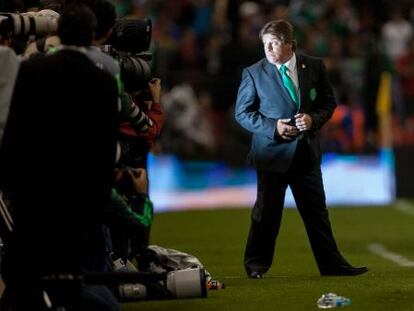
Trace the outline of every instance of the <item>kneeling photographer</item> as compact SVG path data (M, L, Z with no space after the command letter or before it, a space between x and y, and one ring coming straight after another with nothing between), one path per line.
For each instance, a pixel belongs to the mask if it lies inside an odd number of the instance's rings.
M137 259L145 250L148 245L149 237L153 214L153 205L148 196L148 185L146 173L144 169L124 168L115 170L114 184L111 195L111 204L104 208L103 213L104 223L109 227L112 241L112 249L117 256L121 257L124 262L128 260Z

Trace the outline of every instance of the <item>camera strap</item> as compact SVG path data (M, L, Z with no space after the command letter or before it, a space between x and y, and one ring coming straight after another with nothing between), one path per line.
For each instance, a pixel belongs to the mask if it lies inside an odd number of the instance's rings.
M4 193L0 192L0 214L6 227L7 227L8 232L13 232L13 220L11 215L6 204L3 199L3 194Z

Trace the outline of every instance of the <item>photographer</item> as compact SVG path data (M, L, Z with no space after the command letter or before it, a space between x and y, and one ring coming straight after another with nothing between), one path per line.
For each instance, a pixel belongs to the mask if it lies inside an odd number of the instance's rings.
M80 275L85 270L99 270L98 260L104 261L104 244L99 216L102 209L109 201L118 130L117 105L117 86L112 76L96 67L86 56L86 46L90 45L96 21L93 12L85 6L66 7L59 21L58 34L63 44L54 55L37 55L22 63L15 86L10 112L0 153L0 188L7 193L13 208L14 230L5 244L5 254L3 262L3 276L6 284L5 301L14 310L45 310L43 297L45 288L43 278L50 275L63 274ZM80 285L73 281L71 286L51 288L53 302L59 301L70 310L81 309ZM96 117L96 107L92 102L99 102L99 122L91 123ZM57 115L56 104L65 112ZM48 91L46 95L40 91L46 87ZM100 252L103 256L95 260ZM41 182L37 180L42 175Z
M87 6L95 13L97 20L97 25L95 29L95 34L91 45L87 49L87 56L100 68L110 73L117 81L119 97L119 101L120 123L129 123L139 131L145 131L153 125L150 117L146 115L134 101L130 91L125 87L125 83L122 78L122 74L120 65L117 59L110 55L110 53L103 52L101 49L113 32L113 28L116 23L116 14L114 5L107 0L67 0L65 4L83 4Z
M112 245L115 252L124 262L140 256L148 245L149 237L153 214L153 205L148 196L148 185L146 173L144 169L125 168L115 170L115 181L111 195L111 204L106 207L103 212L104 216L104 221L111 231ZM131 250L129 253L129 244Z
M148 84L148 89L151 97L149 100L143 99L141 101L139 93L135 98L141 111L147 115L149 119L149 126L144 124L136 123L130 122L121 124L121 133L127 135L143 137L149 146L153 146L160 133L162 127L163 121L163 111L160 104L161 90L161 80L157 78L153 78Z
M120 122L130 122L134 127L146 130L152 123L148 116L143 113L134 102L131 95L125 89L123 81L121 79L121 69L116 59L101 50L102 45L105 44L112 31L116 18L115 6L107 0L67 0L64 5L86 5L94 12L97 19L97 24L91 46L87 46L87 56L100 68L110 73L117 81L119 97ZM29 43L24 53L24 57L28 58L37 53L54 53L55 49L60 43L59 37L50 32L50 35L37 37L33 42ZM49 9L45 9L36 13L32 12L22 14L22 16L35 18L34 24L50 25L58 18L59 14Z
M137 95L134 100L142 113L149 118L149 125L142 122L127 122L121 123L120 134L120 142L123 155L121 159L122 164L126 166L145 168L147 167L147 157L148 153L155 143L160 134L164 120L164 115L163 110L160 104L161 88L161 80L154 77L148 84L148 90L151 98L143 99L141 93ZM140 92L145 94L145 91Z
M117 20L107 41L106 51L117 60L121 68L121 76L126 92L132 96L134 106L130 106L130 115L134 118L126 119L122 123L120 132L121 134L120 140L122 147L124 167L125 166L146 168L146 159L148 152L155 142L160 133L164 121L163 111L160 104L161 88L161 80L151 77L150 61L152 57L148 52L151 40L152 24L150 20L139 20L124 18Z
M160 104L161 90L161 80L156 78L149 81L149 66L144 62L140 63L146 67L142 72L131 71L131 76L127 74L123 75L117 61L99 48L105 43L122 39L115 36L110 37L112 33L124 33L130 24L134 31L140 25L140 21L129 21L122 19L115 22L115 6L106 0L87 0L83 2L93 10L97 17L97 24L93 44L87 48L87 56L100 68L110 73L116 78L118 85L119 101L121 105L120 112L120 142L123 155L120 164L125 169L120 169L117 173L124 172L120 183L116 181L112 191L112 202L108 212L120 216L105 218L111 220L112 237L117 245L125 243L130 239L133 245L132 256L138 254L140 248L147 246L149 237L150 223L145 226L138 217L141 210L150 211L152 219L152 204L147 195L148 182L146 170L139 170L141 176L135 177L129 168L146 167L146 155L160 133L163 121L163 112ZM145 182L145 191L137 189L131 198L129 192L125 193L122 183L129 175L134 185ZM127 39L147 49L150 43L143 38L135 41L128 37L128 32L125 39ZM122 243L122 230L127 225L128 231ZM119 64L123 64L123 60L130 60L129 56L119 59ZM134 35L142 36L143 31L137 31ZM122 257L126 258L126 251L121 251ZM77 3L79 0L69 0L68 3Z

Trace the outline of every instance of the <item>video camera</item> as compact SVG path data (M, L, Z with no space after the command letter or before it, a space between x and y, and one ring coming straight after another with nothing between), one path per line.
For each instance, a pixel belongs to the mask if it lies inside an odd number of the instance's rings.
M152 78L151 73L150 62L153 56L147 52L149 48L151 40L152 24L150 20L142 20L121 18L116 21L111 34L107 41L107 45L103 47L103 51L115 58L119 63L121 71L121 79L125 86L125 90L129 93L135 93L143 90L147 88L148 83Z
M45 12L45 11L54 12L50 10L44 10L39 12L32 15L25 13L21 14L11 13L4 13L0 12L0 36L9 37L23 37L31 35L40 36L44 36L55 33L58 27L58 18L59 14L56 13L56 15Z

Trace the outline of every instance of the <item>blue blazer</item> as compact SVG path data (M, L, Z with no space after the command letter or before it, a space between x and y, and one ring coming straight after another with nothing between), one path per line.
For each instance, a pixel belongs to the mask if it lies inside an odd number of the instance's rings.
M268 62L265 58L243 70L241 83L239 88L236 105L235 117L238 123L252 134L252 140L251 149L248 156L248 163L260 170L266 170L278 172L283 172L287 171L294 157L299 137L305 137L311 148L316 158L320 164L321 154L317 132L330 118L336 106L335 98L327 76L326 69L321 59L305 55L297 54L297 70L299 83L300 103L299 111L283 84L281 76L276 66ZM293 118L295 114L300 112L307 113L312 117L313 125L311 130L291 141L281 139L276 130L277 119L288 118Z

